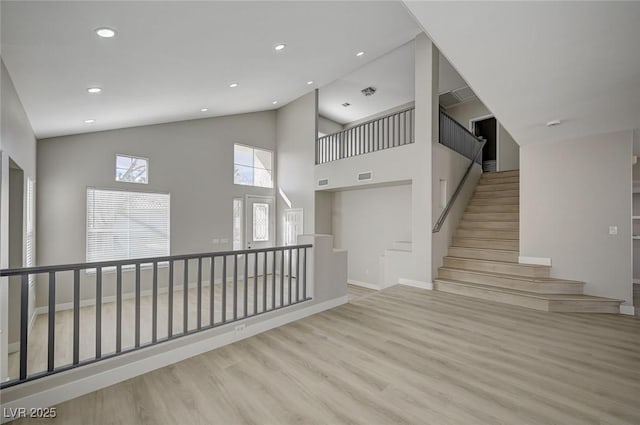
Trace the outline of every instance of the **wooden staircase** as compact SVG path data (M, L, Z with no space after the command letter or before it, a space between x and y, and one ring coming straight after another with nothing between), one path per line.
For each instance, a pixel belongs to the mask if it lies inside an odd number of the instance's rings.
M556 312L619 313L621 301L583 294L584 282L557 279L550 276L551 267L518 263L519 249L519 171L508 171L483 174L456 232L452 244L434 283L434 290L516 305L533 309Z

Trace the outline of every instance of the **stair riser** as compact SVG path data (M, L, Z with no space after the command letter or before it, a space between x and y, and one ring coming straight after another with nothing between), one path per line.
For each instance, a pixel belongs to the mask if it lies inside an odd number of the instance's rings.
M481 182L476 189L477 191L488 192L492 192L508 190L519 190L519 183L505 183L493 184L493 182L489 183Z
M519 197L519 190L512 190L490 191L480 191L476 190L473 197L476 198L496 198L515 197Z
M507 178L515 177L519 177L519 170L514 170L510 171L500 172L487 173L483 173L482 176L483 179Z
M517 263L518 261L518 251L488 250L467 248L461 247L451 246L448 251L448 255L457 257L478 259L483 260L497 261Z
M463 220L472 221L512 221L517 222L519 219L519 213L503 212L486 212L480 213L470 212L466 212L463 217Z
M490 239L496 239L519 240L519 232L515 231L491 230L473 229L465 229L461 228L457 230L455 237L460 238L467 238Z
M519 177L499 177L489 178L481 177L480 182L480 184L498 184L515 183L519 183L520 181Z
M549 311L554 312L592 313L599 313L620 314L620 303L616 301L606 302L608 301L549 301Z
M469 205L465 212L477 214L496 213L511 213L519 215L519 205Z
M548 302L545 300L519 296L515 295L476 288L472 288L435 281L434 284L434 290L480 299L508 304L534 309L544 311L549 311Z
M460 222L459 229L475 229L498 230L519 231L519 221L468 221L464 220Z
M529 277L546 278L550 275L549 267L540 266L538 267L534 267L526 265L507 263L498 263L486 262L482 260L477 260L453 257L445 257L443 260L444 267L446 267L484 272L506 274Z
M578 283L560 282L535 282L524 279L513 279L509 278L484 275L463 270L448 269L440 268L438 272L438 278L447 279L492 286L544 294L583 294L583 284Z
M503 197L489 198L472 198L469 203L469 206L487 206L485 205L494 206L499 206L508 205L519 206L519 196L512 196L514 197L509 197L501 198Z
M460 238L456 237L453 241L453 246L460 247L476 248L497 249L510 250L515 251L519 250L519 240L494 240L472 239Z

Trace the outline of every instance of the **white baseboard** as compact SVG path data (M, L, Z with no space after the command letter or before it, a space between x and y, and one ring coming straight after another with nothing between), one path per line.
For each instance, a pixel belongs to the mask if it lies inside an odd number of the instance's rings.
M431 290L433 289L433 285L431 282L427 282L412 280L411 279L399 278L398 280L398 284L402 285L415 287L423 289Z
M375 284L350 279L346 282L349 284L366 288L376 290L381 290L380 286Z
M551 258L539 257L533 257L519 256L518 259L518 263L523 264L538 265L547 266L551 266L552 264Z
M634 306L630 305L620 305L620 314L627 315L635 315L635 310Z
M239 322L231 323L227 332L169 350L99 373L43 390L12 401L6 401L10 396L10 392L13 387L3 390L3 409L23 408L27 409L49 407L115 384L163 367L238 341L286 324L323 311L339 306L348 302L348 295L337 298L263 320L248 324L242 333L235 332L234 328ZM1 416L0 423L4 423L9 420ZM199 335L195 333L192 337Z

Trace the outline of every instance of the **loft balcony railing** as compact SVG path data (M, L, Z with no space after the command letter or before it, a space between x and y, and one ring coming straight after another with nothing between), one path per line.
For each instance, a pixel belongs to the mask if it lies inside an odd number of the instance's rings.
M464 174L433 228L431 233L436 233L440 231L445 221L455 202L462 190L467 179L470 174L475 163L482 165L482 152L486 141L476 136L441 109L439 116L439 143L459 153L469 159L470 162Z
M5 388L110 358L192 334L291 306L311 299L307 285L307 257L312 244L125 260L0 270L0 277L7 277L10 286L16 278L20 288L19 352L10 355L9 365L18 363L12 380L0 383L0 388ZM31 276L42 278L35 285L48 284L47 323L36 323L31 330L29 305ZM56 312L65 306L56 305L58 289L72 292L71 311ZM123 293L123 287L132 288L131 292ZM195 283L189 280L195 273ZM105 291L116 295L104 296Z
M476 136L458 122L441 108L439 115L439 143L457 152L482 166L482 149L478 149L479 145L484 144L483 139Z
M316 145L316 164L322 164L342 159L414 143L415 137L414 125L415 107L410 107L366 122L338 132L318 138Z

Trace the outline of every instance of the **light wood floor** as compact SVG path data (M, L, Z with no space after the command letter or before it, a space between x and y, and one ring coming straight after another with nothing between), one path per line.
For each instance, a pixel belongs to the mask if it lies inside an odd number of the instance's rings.
M266 311L282 306L281 295L285 305L290 304L288 275L282 281L277 273L274 296L272 275L267 276L265 298L264 279L260 276L255 287L253 278L249 278L247 284L247 316L263 312L263 298L266 299ZM28 375L47 370L48 326L48 314L42 314L37 316L28 338ZM56 312L55 327L55 367L72 364L73 355L73 310L65 310ZM96 350L95 342L96 334L95 305L80 308L80 361L95 358ZM102 303L101 354L105 355L116 352L116 307L115 302ZM123 299L122 312L122 351L135 346L135 298ZM152 296L142 296L140 303L140 340L141 346L152 341ZM173 297L173 334L178 335L184 332L183 291L181 285L176 285ZM168 293L158 294L158 316L157 339L167 338L168 333ZM187 329L191 331L197 329L197 289L193 288L188 291L188 324ZM209 287L202 287L202 295L201 326L208 326L210 322L210 294ZM218 324L222 322L222 284L216 284L214 294L214 323ZM234 315L233 282L227 282L225 319L232 322ZM244 280L238 279L235 317L244 318ZM9 354L8 368L10 379L17 379L19 375L19 352ZM291 302L298 301L296 277L291 278ZM301 287L299 300L305 296Z
M427 424L431 425L508 424L520 425L531 424L640 424L640 320L628 316L549 313L409 287L395 286L357 299L344 305L59 405L57 419L45 423L52 424ZM22 420L17 424L44 423L40 420Z

